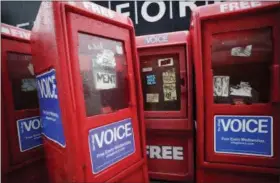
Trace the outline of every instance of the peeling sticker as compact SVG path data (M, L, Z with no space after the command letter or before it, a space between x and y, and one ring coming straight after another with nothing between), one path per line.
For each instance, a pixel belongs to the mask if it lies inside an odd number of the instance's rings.
M173 68L171 69L166 71L162 73L163 82L164 84L171 83L176 83L176 81L175 68Z
M147 68L142 68L142 72L151 72L152 71L152 67L145 67Z
M172 84L163 84L164 100L165 101L173 101L177 100L176 88L176 84L174 83Z
M245 48L241 47L235 47L231 49L231 55L233 56L246 57L250 57L251 55L252 49L252 45L247 45Z
M156 77L153 73L152 75L147 75L146 77L147 81L147 85L155 85L156 83Z
M235 96L251 97L252 97L252 89L248 82L243 82L241 81L239 85L231 87L230 88L230 95Z
M105 49L101 52L103 53L98 53L96 57L95 62L92 63L97 64L100 66L103 66L108 67L115 68L116 64L115 55L113 51L106 49Z
M34 69L33 64L29 63L29 65L27 67L31 75L34 76Z
M106 49L104 49L99 53L92 59L93 75L94 76L95 88L98 90L105 90L110 89L117 88L116 73L115 69L116 65L115 54L112 50Z
M175 68L173 68L169 70L162 73L163 83L163 89L164 97L164 101L173 101L177 100L176 87L176 79Z
M158 103L159 101L159 94L157 93L147 93L146 96L146 102L149 103Z
M174 65L174 61L172 57L168 58L158 59L158 66L160 67L173 66Z
M214 96L227 97L229 96L229 83L230 77L228 76L214 76L213 79L213 89L214 93L213 94Z

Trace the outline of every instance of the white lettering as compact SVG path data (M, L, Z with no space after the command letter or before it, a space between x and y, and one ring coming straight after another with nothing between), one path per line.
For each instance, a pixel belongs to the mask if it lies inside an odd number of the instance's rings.
M223 119L218 119L218 127L220 127L220 124L224 132L228 132L229 130L233 132L239 132L258 133L268 133L268 124L267 126L268 120L266 119L254 119L250 118L252 119L227 119L226 121Z
M92 137L92 143L95 144L94 141L95 143L95 139L96 140L98 147L101 148L103 147L104 131L101 132L101 137L99 138L98 134L94 134Z
M105 139L104 139L106 144L108 145L112 143L114 140L114 132L110 129L106 131L105 132Z
M241 9L245 9L250 8L249 2L240 2L240 7Z
M131 125L131 123L126 123L126 124L116 127L115 127L111 129L107 129L99 133L95 133L95 134L91 136L91 141L94 146L95 142L97 143L98 148L102 148L105 141L106 146L107 145L109 145L113 143L113 142L117 142L119 140L123 139L123 138L131 136L133 133Z
M130 12L122 12L122 9L127 8L129 8L129 3L126 3L122 4L116 5L116 11L120 13L121 13L126 16L130 16Z
M133 135L132 134L132 132L131 123L126 123L125 126L125 131L126 137Z
M117 133L117 138L119 139L123 139L125 137L125 127L124 126L120 126L120 127L118 127L117 131L116 135ZM121 136L120 133L120 129L122 128L124 131L124 132Z
M176 160L183 160L184 159L183 156L183 147L173 147L173 159Z
M149 158L152 159L158 159L175 160L183 160L183 147L169 146L159 146L147 145L146 148L146 152Z
M170 159L170 161L173 157L172 156L172 147L170 146L162 146L162 158L165 159Z
M83 2L83 6L88 10L95 13L105 17L112 18L114 18L114 12L108 9L103 7L91 2Z
M239 7L238 2L233 2L235 3L230 3L229 6L230 11L239 10Z
M258 129L259 133L267 133L269 132L263 128L266 128L267 129L268 126L265 124L262 123L266 123L269 121L265 119L260 119L259 122L259 128Z
M221 4L220 7L220 11L222 12L226 12L228 9L228 4L224 3L226 4Z
M253 1L251 2L238 2L224 3L220 5L220 11L223 12L232 11L236 11L242 9L247 9L257 7L262 5L261 2Z
M248 121L246 125L246 130L251 133L254 133L258 131L258 128L257 127L253 129L250 128L250 124L253 123L257 125L258 125L258 122L255 120L252 119L248 120ZM244 118L243 121L244 122L246 122ZM242 125L245 127L245 124ZM244 131L245 133L245 130Z
M236 119L233 119L231 122L231 131L235 132L239 132L242 128L242 124L240 120ZM234 128L234 123L237 124L237 128Z
M252 7L257 7L262 5L261 2L256 1L253 1L251 2L250 3Z
M189 2L179 1L179 11L180 17L185 17L186 15L186 7L188 7L192 10L193 10L198 6L194 3L196 2Z
M157 146L150 146L150 158L154 159L152 158L161 159L160 152L161 152L161 148Z
M144 43L147 44L163 43L168 42L168 34L165 34L161 35L153 35L145 37Z
M141 13L144 19L149 22L156 22L162 18L163 17L166 10L166 7L164 2L149 2L145 1L141 9ZM156 3L159 7L159 12L154 16L150 16L147 11L149 5L153 3Z
M29 132L31 129L37 130L37 129L41 128L41 123L39 119L32 119L34 120L30 120L23 122L23 127L24 125L25 130Z
M230 120L229 120L225 123L224 119L221 119L219 120L222 125L225 132L227 132L229 128L230 124Z
M43 78L37 81L38 88L39 90L40 95L41 93L41 98L50 98L57 99L58 97L56 93L56 91L55 76L53 75L46 78Z

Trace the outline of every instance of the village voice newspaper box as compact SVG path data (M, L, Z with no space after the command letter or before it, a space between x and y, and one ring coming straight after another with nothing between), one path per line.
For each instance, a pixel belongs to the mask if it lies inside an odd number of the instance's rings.
M280 132L280 73L279 69L280 61L280 6L279 2L253 2L229 2L206 6L197 9L193 12L191 32L193 36L194 60L196 80L197 131L197 162L198 166L197 175L198 182L274 182L280 182Z
M139 80L136 68L137 61L134 31L132 21L127 17L90 2L85 1L81 2L42 2L31 34L33 60L36 75L44 144L51 182L128 182L148 182L145 148L145 135L141 99L137 102L138 89L134 82Z
M46 171L43 158L43 154L41 134L41 124L39 114L37 94L36 83L33 67L31 61L30 32L28 31L4 24L1 24L1 92L1 159L2 159L1 163L2 181L13 182L36 182L44 180L43 176Z
M147 151L149 176L154 179L174 181L193 181L193 129L192 106L192 72L190 44L190 37L189 32L185 31L168 33L140 36L136 38L138 52L140 65L141 82L142 90L144 109L144 115L146 127Z

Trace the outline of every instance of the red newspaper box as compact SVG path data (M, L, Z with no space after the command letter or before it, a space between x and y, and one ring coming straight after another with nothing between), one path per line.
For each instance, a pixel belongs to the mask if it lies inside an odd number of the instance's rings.
M192 181L194 176L193 171L193 134L192 87L192 65L191 60L190 37L189 32L185 31L141 36L136 38L138 52L140 65L141 83L137 83L142 86L142 93L144 101L144 115L146 124L148 167L150 178L157 179L175 181Z
M197 127L197 182L224 182L233 183L246 182L280 182L280 135L278 131L280 127L280 80L279 76L280 54L280 6L279 2L229 2L201 7L193 12L191 27L191 33L193 37L194 59L196 83Z
M44 145L51 182L128 182L148 182L145 145L145 134L143 116L141 111L142 99L136 100L138 93L137 87L134 82L138 80L136 67L137 59L133 22L127 17L90 2L42 2L31 34L33 60L37 80L39 101Z
M26 30L21 29L4 24L1 24L1 59L1 75L2 79L1 86L1 98L2 96L1 105L2 105L1 112L1 160L1 169L3 181L12 182L32 182L45 181L46 170L44 165L41 132L41 126L39 114L36 84L36 80L31 62L30 32Z

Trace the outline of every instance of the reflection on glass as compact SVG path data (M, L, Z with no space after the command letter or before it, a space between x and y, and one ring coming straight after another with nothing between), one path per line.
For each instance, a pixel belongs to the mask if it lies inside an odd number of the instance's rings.
M83 90L86 109L86 115L91 116L100 114L109 113L128 107L129 95L127 65L126 60L126 56L124 53L123 43L119 41L112 40L90 35L79 33L79 53L80 73L83 81Z
M7 61L8 65L9 77L11 79L13 96L15 110L31 109L38 108L38 100L37 95L36 80L34 75L34 71L33 66L31 63L31 59L32 59L31 55L22 54L20 53L8 52L7 55Z
M212 38L212 59L213 81L213 94L215 103L245 104L260 103L266 103L269 101L270 85L270 68L272 64L273 54L272 50L273 50L271 38L271 28L264 28L262 29L249 30L216 34Z

